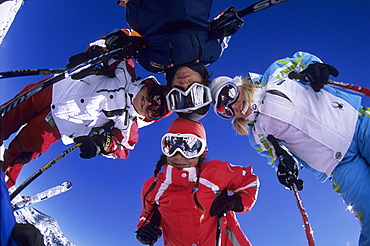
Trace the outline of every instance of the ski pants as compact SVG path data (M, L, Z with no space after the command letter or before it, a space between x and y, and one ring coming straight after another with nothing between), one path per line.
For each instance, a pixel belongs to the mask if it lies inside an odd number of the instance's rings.
M9 145L4 154L4 161L2 169L8 177L7 184L8 187L15 185L15 182L24 164L29 162L40 154L44 152L55 142L61 137L57 127L53 124L49 124L46 119L50 113L50 107L52 96L52 86L49 86L24 101L12 109L1 118L0 119L0 141L1 143L25 125L16 135ZM43 80L33 84L27 85L18 95L44 81Z
M333 187L343 198L346 204L352 207L354 213L359 220L361 225L361 232L359 242L360 246L370 246L370 108L366 108L368 109L360 116L356 127L356 131L353 140L349 149L341 163L333 170Z

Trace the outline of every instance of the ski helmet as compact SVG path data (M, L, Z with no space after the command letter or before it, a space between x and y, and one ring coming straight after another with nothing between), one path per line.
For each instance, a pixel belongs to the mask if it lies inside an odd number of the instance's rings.
M163 153L168 156L172 156L179 152L187 158L192 158L197 157L206 153L207 147L206 138L206 134L205 129L202 123L194 121L189 120L181 117L177 117L170 126L167 132L162 138L161 144Z
M214 112L220 117L224 119L230 119L234 117L234 112L230 105L236 102L239 96L239 90L237 86L242 85L242 78L238 76L234 77L234 79L226 76L221 76L214 79L211 85L212 103L214 107Z

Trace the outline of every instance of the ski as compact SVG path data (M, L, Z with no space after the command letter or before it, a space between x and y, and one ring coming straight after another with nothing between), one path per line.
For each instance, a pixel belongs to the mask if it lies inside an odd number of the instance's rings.
M45 88L54 84L57 82L62 80L68 77L76 74L86 69L96 65L119 54L120 53L125 50L125 47L119 48L105 53L80 64L72 68L66 70L62 73L52 78L46 80L36 86L16 97L11 100L0 107L0 118L2 118L5 114L25 100L29 98Z
M7 78L18 77L23 76L38 75L42 75L55 74L62 73L66 70L65 69L59 68L55 69L34 69L16 70L12 71L0 72L0 79Z
M68 181L66 181L61 184L31 196L23 196L23 200L16 203L12 205L13 211L16 211L32 204L34 204L52 197L65 192L71 189L72 187L72 183Z

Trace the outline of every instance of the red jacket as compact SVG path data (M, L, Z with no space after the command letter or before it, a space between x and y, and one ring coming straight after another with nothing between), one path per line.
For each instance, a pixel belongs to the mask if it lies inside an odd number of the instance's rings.
M196 192L199 203L204 207L204 217L201 221L202 212L197 206L194 200L193 191L197 177L197 167L178 169L173 167L168 164L164 165L164 172L158 174L158 180L155 187L146 197L144 202L145 206L141 215L138 228L151 221L145 219L149 215L145 211L151 211L154 203L159 205L158 209L161 215L161 228L163 232L163 240L165 245L177 246L182 245L196 245L201 246L215 245L217 221L217 216L210 217L210 210L212 203L216 197L216 193L226 189L230 192L235 192L241 196L244 207L243 212L249 211L253 206L257 198L258 189L259 183L258 178L252 171L252 167L244 167L220 161L203 161L198 188ZM229 211L223 219L221 246L242 245L250 245L249 241L242 231L233 211ZM154 176L145 182L142 192L142 197L146 193L151 185L154 181ZM231 232L236 237L229 237L227 232ZM234 239L238 243L231 243Z

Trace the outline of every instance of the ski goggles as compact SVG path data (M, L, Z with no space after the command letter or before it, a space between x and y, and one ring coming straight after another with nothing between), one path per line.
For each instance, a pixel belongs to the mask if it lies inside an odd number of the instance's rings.
M217 115L224 119L230 119L234 117L234 112L231 106L237 101L239 94L239 90L237 86L232 82L227 82L224 86L220 88L218 93L215 95L217 95L214 107L215 107L215 111Z
M172 88L166 96L167 104L169 110L176 112L182 112L193 111L203 107L211 103L212 101L211 93L209 87L199 83L195 82L185 91L181 89L176 87Z
M192 134L181 134L167 133L162 137L161 144L162 151L166 156L170 157L174 156L178 151L186 158L192 158L199 157L206 149L206 140L198 137Z
M165 115L168 113L165 96L168 91L168 88L164 86L160 85L155 85L149 88L148 87L147 97L151 104L147 109L146 113L146 117L150 119L155 121L159 120Z

